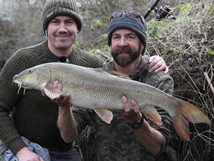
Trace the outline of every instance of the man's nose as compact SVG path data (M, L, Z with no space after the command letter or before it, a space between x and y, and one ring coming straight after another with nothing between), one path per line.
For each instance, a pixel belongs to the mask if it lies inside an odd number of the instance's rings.
M66 29L65 23L60 23L59 30L57 31L62 32L67 32L67 27Z
M119 45L122 47L125 46L127 46L127 43L125 38L121 38L120 41Z

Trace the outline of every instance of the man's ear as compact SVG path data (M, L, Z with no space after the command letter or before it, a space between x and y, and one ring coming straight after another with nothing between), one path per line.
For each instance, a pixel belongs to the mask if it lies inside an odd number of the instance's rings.
M144 55L145 51L145 48L143 44L141 42L141 55Z
M145 48L143 44L141 42L141 50L143 50Z

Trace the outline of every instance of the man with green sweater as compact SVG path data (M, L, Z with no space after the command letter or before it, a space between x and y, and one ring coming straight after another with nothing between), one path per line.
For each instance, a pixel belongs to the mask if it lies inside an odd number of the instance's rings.
M50 0L44 5L43 18L43 28L46 35L48 35L48 40L37 45L18 50L7 62L1 72L0 79L1 88L0 89L0 139L20 161L31 160L38 161L45 160L58 160L62 161L67 160L72 160L79 161L80 159L78 152L72 145L72 143L65 143L61 137L57 124L58 110L58 105L49 99L42 96L41 92L34 90L28 90L24 96L22 91L17 95L17 87L11 83L13 76L27 68L43 63L52 62L63 61L78 65L96 68L102 66L103 60L92 54L90 54L74 46L74 42L78 33L80 32L82 25L81 19L78 14L78 9L75 0ZM27 142L22 140L21 135L28 139L28 140L48 149L50 154L50 158L45 159L38 155L35 148L32 153L27 147ZM5 161L6 157L2 153L1 158ZM8 115L12 112L12 118Z
M28 90L24 96L22 88L18 95L17 92L19 88L11 84L13 76L27 68L44 63L61 61L66 63L70 63L82 66L96 68L102 66L103 60L92 54L86 52L74 46L77 35L80 31L82 26L81 20L78 14L78 8L74 0L48 0L44 7L43 16L43 26L44 32L47 36L47 40L39 44L18 50L7 62L1 72L0 79L1 86L0 91L0 156L3 161L14 161L19 159L19 161L50 161L64 161L71 160L79 161L80 159L77 148L70 143L66 143L62 138L59 130L57 126L57 121L59 109L57 104L52 102L50 99L42 96L41 92L34 90ZM161 70L167 68L164 61L160 57L156 57L151 64L151 69L159 67ZM156 62L161 62L160 64Z

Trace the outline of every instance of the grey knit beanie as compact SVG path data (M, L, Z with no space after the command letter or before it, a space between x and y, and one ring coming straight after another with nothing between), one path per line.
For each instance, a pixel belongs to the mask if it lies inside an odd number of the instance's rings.
M48 26L48 25L53 18L57 16L63 15L71 17L76 21L77 25L77 26L80 32L82 26L82 22L80 16L78 15L78 11L79 9L77 5L75 0L47 0L47 1L44 7L43 12L43 27L44 33Z
M111 43L112 34L115 30L123 28L124 29L128 29L134 31L139 37L141 41L145 48L146 46L147 40L147 36L146 32L147 28L145 19L141 16L141 19L140 18L136 19L128 18L123 12L123 14L120 18L114 19L111 21L108 29L108 44L110 47ZM142 19L142 21L140 20ZM143 21L143 23L141 22Z

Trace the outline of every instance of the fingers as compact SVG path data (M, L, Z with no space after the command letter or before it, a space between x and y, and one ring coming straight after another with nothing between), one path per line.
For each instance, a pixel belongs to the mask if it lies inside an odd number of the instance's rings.
M147 69L147 71L148 69L150 73L151 72L155 71L157 73L163 70L165 70L164 74L165 73L166 75L169 71L169 70L164 60L159 56L153 56L149 58L149 63L150 63Z
M153 56L149 58L149 63L150 63L147 69L150 71L148 72L152 72L157 69L161 66L165 65L165 63L163 59L161 57L157 56Z
M47 97L47 96L44 91L43 89L42 91L42 95Z
M58 98L53 99L52 101L56 103L61 107L62 107L66 108L67 106L67 108L71 106L72 105L68 102L70 98L70 95L68 94L64 95L66 96L61 96Z
M135 113L138 113L140 109L136 101L134 100L133 100L130 102L132 106Z
M156 68L156 70L154 69L157 74L159 72L165 70L164 73L165 74L167 74L169 71L168 67L165 65L161 65L158 67L159 66L154 67ZM156 65L158 65L157 63Z
M128 99L124 96L123 95L122 100L124 108L124 111L127 112L131 112L132 110L133 109L129 106ZM135 113L138 113L139 111L139 107L136 101L134 100L133 100L130 102L132 106Z
M69 102L70 96L69 94L64 95L66 96L61 96L58 98L53 99L52 101L58 104L60 107L65 108L70 108L71 107L71 103ZM62 83L61 85L58 81L56 81L53 83L53 87L58 89L61 90L63 89Z
M39 156L39 161L44 161L41 156L40 158Z
M41 157L37 154L31 151L26 147L24 148L21 149L21 151L20 149L16 155L17 156L19 161L45 161L41 158L43 157Z
M128 103L128 99L124 96L123 95L122 100L124 108L124 111L127 112L131 111L131 109Z
M57 81L56 80L53 84L53 87L58 89L61 90L62 90L62 84L61 84Z
M134 122L138 120L140 120L141 116L140 109L136 101L134 100L133 99L130 103L133 108L133 110L129 105L128 100L127 98L123 96L122 99L123 104L124 108L124 110L120 110L121 115L128 121L130 122Z
M63 89L62 85L63 84L61 84L57 81L56 80L53 84L53 87L62 91L62 87ZM42 91L42 95L47 97L47 96L44 91L43 89Z
M169 69L168 66L166 66L164 74L168 74L169 73Z

